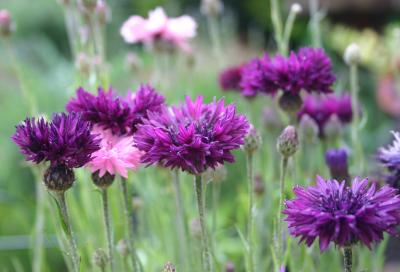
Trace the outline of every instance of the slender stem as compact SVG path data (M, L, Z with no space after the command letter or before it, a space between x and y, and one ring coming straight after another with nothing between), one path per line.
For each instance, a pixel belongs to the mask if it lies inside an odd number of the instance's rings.
M134 238L134 228L133 223L131 219L131 213L129 207L129 199L127 185L127 180L123 178L121 178L120 182L122 194L123 202L124 216L125 218L126 232L128 243L129 252L131 257L131 261L134 269L134 271L138 271L138 265L140 268L140 263L136 252Z
M270 4L271 6L271 15L272 23L274 28L274 32L275 40L277 44L277 46L281 54L284 54L283 40L282 33L282 23L280 10L279 3L278 5L279 0L271 0Z
M204 206L203 187L201 175L197 175L196 174L194 183L195 187L195 194L196 194L198 210L201 230L202 252L202 262L204 271L208 272L212 271L211 268L211 256L209 250L208 240L206 228L205 223L205 208Z
M254 270L254 216L253 212L254 204L254 182L253 159L253 153L251 152L247 152L246 156L247 162L247 167L248 189L249 198L248 223L248 235L247 239L249 244L249 252L248 250L249 257L248 270L249 272L253 272Z
M318 10L318 0L309 0L309 9L311 17L310 23L311 29L311 33L312 45L315 47L321 47L322 45L321 39L320 22L320 16Z
M343 248L344 266L344 272L351 272L352 270L352 248L351 246L347 246Z
M288 54L290 38L295 20L296 18L296 12L292 9L291 9L285 24L282 43L283 49L284 54L286 55Z
M181 265L183 270L187 270L187 266L189 258L188 257L188 249L187 234L186 230L187 230L185 222L186 217L185 213L183 199L180 184L179 173L176 169L173 173L173 182L175 194L175 198L177 213L176 215L177 217L178 228L177 229L179 242L180 246L179 251L180 251Z
M219 181L212 180L212 187L213 185L212 192L212 226L211 233L212 241L215 241L216 232L217 228L218 214L218 205L220 196L221 182Z
M279 206L277 218L277 255L280 260L279 267L284 264L283 263L283 232L281 218L281 214L282 214L285 189L285 181L287 172L288 164L288 158L286 157L282 157L280 175L280 189Z
M212 46L214 53L214 54L217 59L219 65L223 64L221 63L223 59L222 55L221 44L218 19L214 16L207 16L207 21L209 34L211 39Z
M364 171L364 166L363 151L359 135L360 118L359 109L359 104L358 95L359 91L358 74L358 68L356 64L350 64L350 74L351 92L353 115L353 120L351 128L351 132L352 144L355 151L355 156L354 160L357 161L359 166L358 173L362 174Z
M34 246L33 255L33 263L32 267L34 272L39 272L43 271L43 267L44 241L44 217L45 203L45 199L44 195L45 191L43 184L37 179L35 185L36 191L36 214L35 218L36 218L33 241Z
M70 251L69 253L71 257L73 265L73 268L75 272L79 272L80 270L80 258L78 254L77 247L73 234L72 230L69 216L68 209L65 198L65 192L63 191L61 192L56 192L55 196L56 196L60 209L62 217L63 222L63 226L65 223L66 229L65 234L66 234L69 245Z
M102 191L102 199L103 207L104 221L106 233L107 242L108 250L108 256L109 258L111 271L114 271L115 266L114 264L114 260L113 247L114 249L113 242L113 236L111 226L111 221L109 213L109 211L108 194L107 189L101 189Z

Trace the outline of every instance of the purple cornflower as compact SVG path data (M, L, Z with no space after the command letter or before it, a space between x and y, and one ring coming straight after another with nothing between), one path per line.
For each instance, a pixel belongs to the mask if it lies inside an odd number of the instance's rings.
M344 149L330 149L326 151L325 156L325 160L327 165L328 165L331 175L332 178L336 180L350 182L349 178L348 165L348 158L347 151Z
M305 99L303 105L301 109L298 113L298 118L301 119L305 114L314 120L318 126L319 130L319 137L325 137L324 130L325 126L332 116L336 116L339 120L342 125L351 122L352 118L352 110L351 99L349 95L335 96L336 95L316 96L308 95Z
M203 99L200 95L194 102L187 96L186 103L178 107L164 108L162 112L149 112L149 120L144 120L143 124L138 126L138 130L134 136L137 147L146 153L142 156L142 162L148 165L159 163L162 167L179 168L192 174L197 175L203 172L209 168L214 168L226 161L229 162L234 162L234 157L231 151L238 148L244 144L244 139L247 133L249 126L248 122L243 115L236 114L234 105L224 106L224 100L215 101L209 104L203 104Z
M335 82L336 78L332 71L331 61L322 49L318 48L301 48L297 54L293 52L287 57L280 55L271 58L267 55L260 59L256 59L252 61L243 68L241 83L242 91L244 95L255 95L259 92L271 95L273 95L279 90L292 95L298 95L302 89L310 93L314 92L319 93L328 93L332 92L331 86Z
M156 92L154 88L149 85L142 84L135 93L131 93L127 96L126 100L132 109L132 119L131 123L130 128L133 133L137 130L137 125L141 124L143 119L148 119L148 112L160 112L165 102L165 98L161 95Z
M394 139L393 143L386 148L380 148L378 152L378 160L387 168L388 172L386 176L386 183L395 188L400 188L400 133L392 131L392 133L395 139Z
M339 247L349 246L360 241L370 249L373 242L380 242L383 238L383 233L386 232L393 235L397 233L396 228L400 222L400 197L397 193L397 190L386 185L377 191L375 184L368 186L368 179L355 178L350 187L346 186L344 181L340 183L335 180L325 180L321 177L317 177L317 185L305 188L301 187L296 187L294 191L296 199L285 201L286 209L282 212L288 216L285 220L288 224L290 234L296 237L301 237L300 242L304 242L310 247L318 236L319 240L320 251L326 250L331 242L335 243Z
M82 88L77 89L77 97L70 100L66 106L67 112L76 112L81 114L83 119L104 129L110 129L115 134L124 134L128 132L132 119L131 108L126 102L116 96L112 89L106 91L100 87L96 96L86 91Z
M20 147L21 153L25 155L26 160L31 161L38 164L43 161L49 161L53 166L58 165L64 165L69 168L76 168L81 167L90 161L92 153L99 149L99 145L98 141L91 133L91 127L89 122L83 121L78 114L72 113L68 115L64 113L55 114L50 122L45 121L44 118L35 119L35 118L27 119L21 124L16 126L16 131L12 138L15 143Z
M242 70L243 64L235 66L229 67L222 71L219 76L219 85L222 90L227 91L232 90L236 91L240 91L240 83L242 75Z

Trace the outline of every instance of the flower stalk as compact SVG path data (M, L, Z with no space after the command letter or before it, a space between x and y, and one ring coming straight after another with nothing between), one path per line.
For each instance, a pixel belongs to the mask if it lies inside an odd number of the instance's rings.
M111 226L111 221L109 211L108 193L107 188L103 188L101 189L103 208L104 222L106 234L107 243L108 251L108 256L110 264L111 271L115 271L115 266L113 250L114 246L113 245L113 236Z
M208 272L212 271L211 260L211 255L209 249L208 239L207 234L205 222L205 213L204 196L202 179L201 175L195 175L194 188L195 186L195 193L197 201L198 210L200 223L201 232L202 252L202 263L204 271Z
M344 267L344 272L352 272L352 248L351 246L347 246L343 248Z
M249 272L253 272L254 270L254 215L253 211L254 205L254 178L253 157L253 153L251 152L247 152L247 157L246 155L247 163L247 176L248 180L249 208L248 212L249 216L248 221L248 236L247 238L249 247L248 253L249 257L248 258L248 270Z

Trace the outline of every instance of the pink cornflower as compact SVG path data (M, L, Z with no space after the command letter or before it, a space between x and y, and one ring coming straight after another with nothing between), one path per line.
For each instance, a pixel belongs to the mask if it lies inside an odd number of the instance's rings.
M146 45L152 46L155 42L160 41L167 44L171 44L178 47L187 52L192 51L187 40L196 36L196 31L197 25L192 17L185 15L174 18L168 18L162 7L158 7L148 13L148 18L144 18L136 15L132 16L125 21L120 29L120 33L125 41L128 43L142 43Z
M113 134L110 130L104 130L98 127L92 129L92 133L98 136L101 140L100 145L100 150L99 150L92 154L93 159L88 165L93 173L98 171L99 177L103 177L107 173L111 175L118 174L124 178L128 178L128 170L137 170L140 165L140 161L142 154L134 145L133 137L125 135L121 136Z

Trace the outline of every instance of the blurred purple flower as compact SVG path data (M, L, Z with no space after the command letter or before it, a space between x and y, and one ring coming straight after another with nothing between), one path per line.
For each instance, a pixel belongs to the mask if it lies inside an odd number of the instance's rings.
M234 105L225 106L223 100L215 101L209 104L203 104L203 99L200 95L194 102L187 96L186 103L178 107L166 108L160 113L150 111L148 120L144 120L144 124L138 126L138 130L134 136L137 147L146 153L142 156L142 162L148 165L159 163L162 167L179 168L190 173L197 175L205 171L209 168L214 168L226 161L229 162L234 162L234 157L231 151L238 148L244 144L244 139L248 131L249 125L246 119L243 115L236 114Z
M222 71L219 76L219 85L222 90L227 91L232 90L236 91L240 91L240 84L243 64L235 66L229 67Z
M314 120L317 124L319 128L319 136L324 138L324 128L329 119L333 116L336 115L342 124L346 124L352 121L352 110L351 99L349 95L336 96L332 94L333 95L320 96L316 96L308 95L305 99L302 107L298 114L299 120L305 115L307 115Z
M400 133L392 131L392 133L395 139L394 139L393 143L386 148L380 148L378 152L378 160L387 168L388 172L385 177L386 183L395 188L400 189Z
M99 142L91 132L91 126L89 122L83 121L79 114L72 113L68 115L64 113L59 114L55 114L49 123L42 118L37 119L33 118L28 118L21 124L16 126L16 131L12 138L15 143L19 146L22 154L24 154L27 161L32 161L35 163L39 163L43 161L49 161L52 166L62 165L68 168L76 168L81 167L87 163L92 159L92 153L99 149Z
M346 150L344 149L330 149L326 151L325 156L325 160L327 165L328 165L331 175L332 178L336 180L350 182L349 178L348 165L348 155Z
M341 247L348 246L359 241L371 248L371 243L382 241L384 231L393 235L397 233L396 228L400 222L400 197L397 193L397 190L386 185L377 191L375 184L368 186L368 179L355 178L350 188L346 186L344 181L340 183L335 180L325 180L317 176L317 185L305 188L301 187L297 187L293 190L297 198L285 202L286 209L282 212L288 216L285 220L288 224L290 234L296 237L301 237L300 243L304 241L310 247L318 236L319 240L320 251L326 250L331 242Z

